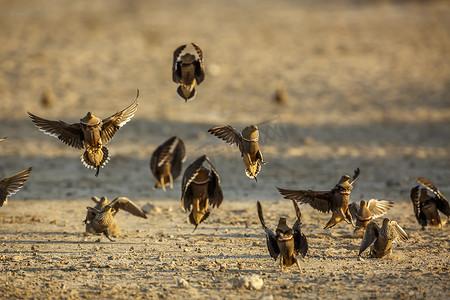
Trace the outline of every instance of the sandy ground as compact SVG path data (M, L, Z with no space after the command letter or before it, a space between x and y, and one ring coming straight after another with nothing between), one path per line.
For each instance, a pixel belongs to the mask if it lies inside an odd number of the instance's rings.
M179 298L328 298L449 298L449 225L440 230L419 231L409 199L409 190L417 184L411 179L416 175L430 179L449 198L450 156L450 4L446 1L283 1L197 1L191 5L170 1L0 1L0 137L9 137L0 144L1 178L33 166L29 182L0 209L0 298L98 297ZM356 259L360 241L350 237L350 227L343 223L328 231L321 230L329 216L302 205L304 229L311 247L301 264L303 270L293 268L281 273L265 248L264 234L256 215L256 200L262 201L268 223L273 228L281 214L294 221L292 203L281 198L274 187L329 190L343 174L351 174L357 166L362 170L350 200L374 198L392 200L396 205L388 214L410 234L411 240L396 245L391 259ZM180 206L180 179L176 181L174 191L151 190L154 182L149 170L150 155L159 144L175 134L185 141L189 163L206 152L220 172L225 201L194 234ZM108 145L112 159L97 177L80 163L81 152L37 131L27 116L27 111L49 119L75 123L90 110L103 119L131 104L139 88L139 107L135 117L119 131ZM144 220L122 213L117 217L122 230L114 244L102 237L82 235L85 210L92 196L126 196L141 205L151 202L160 209ZM195 100L185 103L177 97L171 77L172 52L177 46L195 41L204 51L207 74ZM239 129L257 123L262 133L260 143L266 161L256 183L246 177L239 151L207 133L209 127L229 124ZM256 292L232 287L237 277L257 273L264 281L264 287ZM288 102L281 106L273 101L276 88L285 90ZM43 92L49 91L54 100L47 107L41 102ZM183 278L188 286L177 285Z

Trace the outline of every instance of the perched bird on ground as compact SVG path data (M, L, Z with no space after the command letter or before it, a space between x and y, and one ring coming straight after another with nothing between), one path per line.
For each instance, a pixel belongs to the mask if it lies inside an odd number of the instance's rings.
M415 215L419 223L422 227L423 230L428 224L432 226L436 226L441 228L448 220L450 213L450 207L448 202L441 192L439 191L433 183L424 178L420 177L413 178L427 188L420 188L420 196L419 193L419 186L412 188L410 195L413 204L414 210ZM441 220L438 210L447 216L447 220ZM430 197L427 193L427 189L428 189L436 195Z
M398 225L396 221L391 221L387 218L384 218L381 229L373 220L368 224L363 238L361 243L359 252L358 257L371 245L370 256L376 258L381 258L391 253L392 251L392 242L404 241L410 238L405 231Z
M27 180L32 169L31 167L29 168L24 170L16 174L9 177L4 178L0 180L0 207L7 203L7 197L8 197L16 193L23 185Z
M332 217L325 226L324 229L330 228L343 221L345 221L355 227L352 218L348 209L348 205L350 193L353 187L353 185L360 173L359 167L355 171L351 182L349 182L350 176L346 175L342 176L340 180L331 191L296 190L290 190L278 188L279 192L287 199L293 199L303 204L308 204L315 209L325 213L332 212Z
M161 187L165 192L168 184L172 190L173 188L173 181L179 176L181 172L182 166L186 158L186 152L184 142L180 139L175 136L166 141L155 150L152 155L150 162L150 168L157 182L153 188L154 189Z
M195 43L191 43L197 53L198 58L194 55L189 53L181 54L187 45L182 45L175 50L173 56L172 77L174 82L179 84L177 91L178 95L186 101L195 99L196 93L196 86L203 82L205 75L205 69L202 50Z
M395 204L391 201L372 199L367 202L364 200L360 201L360 205L353 201L348 207L348 208L352 217L353 221L356 222L356 226L354 230L355 237L362 237L369 222L377 218L382 216Z
M262 165L268 163L264 161L262 153L259 149L259 133L257 125L252 125L245 127L241 133L236 129L228 125L226 126L220 126L211 128L207 131L232 145L234 144L238 146L245 165L245 171L247 176L258 181L256 177L260 171Z
M103 208L99 209L87 207L88 212L87 213L85 222L86 224L86 232L89 233L99 234L103 233L110 241L114 241L110 235L110 231L113 226L115 226L115 222L114 218L120 209L127 211L133 215L147 219L147 217L143 211L137 206L132 201L125 197L119 197L113 200L111 203L107 204L107 200L105 196L99 201L97 197L93 198L94 202L98 201L96 206L99 207L103 206ZM106 205L102 205L106 203Z
M214 208L220 206L223 201L223 196L222 189L220 185L220 178L217 171L207 156L203 155L190 164L185 171L183 176L181 194L181 206L184 211L191 211L189 215L189 220L191 224L195 225L194 231L200 223L207 219L210 213L209 207L210 205ZM202 165L205 161L209 165L210 171Z
M97 211L101 211L108 203L107 197L103 196L100 198L94 196L90 199L95 203L94 210L89 210L88 208L85 220L83 222L86 224L92 221L97 213Z
M257 209L260 222L266 233L266 240L270 256L276 260L280 254L280 266L282 270L284 266L289 267L296 263L300 269L299 263L296 257L301 254L303 258L307 254L308 246L306 236L301 231L301 227L302 223L300 210L295 200L292 200L296 213L297 219L292 228L286 225L286 218L282 217L279 220L275 233L266 226L263 215L261 203L257 200Z
M81 160L86 168L97 168L95 176L98 176L100 168L105 166L109 159L109 152L105 145L114 137L115 133L133 117L137 109L138 104L137 99L140 93L138 89L136 98L132 104L126 108L103 120L99 119L90 112L76 124L68 124L62 121L52 121L41 118L29 112L28 113L33 122L40 130L49 135L56 137L64 143L72 147L79 149L85 149L85 153L81 156Z
M0 138L0 142L4 141L6 138L5 136L4 138Z

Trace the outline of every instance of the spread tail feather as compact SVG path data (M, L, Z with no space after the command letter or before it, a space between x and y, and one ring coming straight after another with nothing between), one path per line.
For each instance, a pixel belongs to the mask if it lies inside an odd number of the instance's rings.
M95 167L97 170L95 177L96 175L97 177L101 166L103 167L106 165L110 158L108 149L104 146L101 147L103 148L91 148L86 150L81 157L81 160L84 166L88 168L94 169Z

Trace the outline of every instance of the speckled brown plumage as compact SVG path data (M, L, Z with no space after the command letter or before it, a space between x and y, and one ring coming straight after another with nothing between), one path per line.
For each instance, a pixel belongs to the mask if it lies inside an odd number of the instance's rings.
M278 188L279 192L287 199L293 199L301 203L310 205L315 209L325 213L332 211L332 217L325 226L324 229L330 228L343 221L345 221L355 226L353 222L352 218L348 209L348 205L350 193L353 188L353 185L360 172L358 167L355 171L351 182L349 182L350 176L346 175L342 176L340 180L331 191L298 190L290 190Z
M295 264L300 268L299 262L296 257L301 254L304 258L308 250L308 245L306 237L301 231L301 213L296 201L292 200L296 213L297 219L292 228L286 224L286 218L282 217L279 220L275 233L266 226L263 214L261 203L257 200L257 211L262 226L266 233L266 240L269 253L271 257L275 260L280 256L280 264L281 270L284 266L289 267Z
M211 128L207 131L232 145L234 144L238 146L244 161L246 175L250 178L257 180L257 176L261 169L261 165L266 164L266 163L263 159L263 155L259 148L259 131L257 125L252 125L245 127L241 133L236 129L228 125L226 126L219 126Z
M168 184L172 190L173 188L173 181L180 175L183 164L186 158L186 151L184 143L182 140L175 136L167 140L154 151L150 160L150 168L156 180L156 184L154 185L154 189L161 187L165 192Z
M137 109L138 104L137 99L139 95L139 89L136 98L132 104L123 110L118 112L107 118L102 120L96 117L93 113L88 112L84 118L80 119L80 123L68 124L62 121L53 121L44 119L29 112L27 113L35 125L43 132L49 135L56 137L64 143L72 147L79 149L86 149L81 158L82 163L88 168L97 168L95 176L98 176L100 168L105 166L109 159L109 152L105 145L114 137L115 133L133 117Z
M189 53L181 54L187 45L183 45L177 48L173 53L172 76L173 81L179 85L177 91L178 95L186 101L195 99L196 93L196 86L202 83L205 77L205 68L204 64L203 53L199 46L193 43L191 43L197 53L197 57L194 55Z
M108 204L107 197L103 197L99 201L97 197L92 197L93 201L96 202L96 208L91 207L87 207L88 212L87 213L85 221L86 225L86 233L92 233L99 234L103 233L110 241L115 241L110 237L111 229L115 224L114 218L120 209L124 210L136 216L141 217L146 219L147 217L143 211L138 207L132 201L125 197L118 197Z
M360 256L371 245L370 256L376 258L381 258L391 253L392 251L392 242L403 241L409 239L408 234L398 225L396 221L391 221L387 218L385 218L381 228L373 221L369 223L366 229L363 239L362 239L358 256Z
M183 210L187 211L191 211L189 215L189 220L191 224L195 225L194 231L200 223L206 220L210 213L209 206L215 207L219 207L223 200L223 195L218 172L205 154L197 159L186 168L183 176L181 194L181 205ZM209 170L203 166L204 162L208 164L210 169Z
M415 179L426 188L420 188L420 195L419 192L419 186L412 188L410 195L414 210L415 215L418 222L422 227L423 230L428 225L429 225L441 228L448 220L450 216L450 208L449 204L447 200L444 196L437 188L433 183L426 179L421 177L416 177ZM447 216L447 220L442 220L439 214L439 210L440 211ZM428 196L427 189L434 193L434 196Z

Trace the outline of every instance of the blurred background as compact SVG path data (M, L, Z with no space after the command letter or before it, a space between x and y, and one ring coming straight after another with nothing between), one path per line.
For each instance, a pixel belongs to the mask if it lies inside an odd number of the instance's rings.
M152 190L155 180L149 170L149 158L156 147L175 134L185 141L188 155L185 166L204 153L212 159L221 176L225 198L235 200L280 199L275 187L326 190L332 188L343 174L352 174L355 168L361 167L361 175L352 195L353 200L376 198L408 201L410 188L417 184L411 178L419 175L433 181L444 194L450 195L450 26L450 1L295 1L291 0L131 1L1 0L0 5L0 137L8 136L0 146L0 177L6 177L33 165L29 181L12 199L88 199L92 196L126 196L132 199L180 199L180 177L173 191ZM133 103L137 88L140 92L138 111L133 119L120 130L109 144L111 160L97 178L79 162L82 152L40 132L27 116L27 110L46 119L76 123L90 110L103 119ZM179 45L197 43L203 50L206 69L206 80L198 87L196 100L186 103L177 96L171 72L173 52ZM207 129L220 125L231 125L240 130L251 124L258 124L261 131L260 147L268 164L263 166L257 182L247 179L238 149L207 133Z

